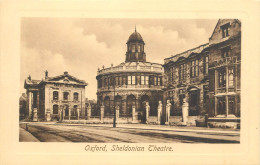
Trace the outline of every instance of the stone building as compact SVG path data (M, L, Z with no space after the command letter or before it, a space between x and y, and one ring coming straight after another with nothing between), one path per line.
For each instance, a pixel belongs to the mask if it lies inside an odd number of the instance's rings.
M170 114L170 122L177 124L182 121L182 105L185 98L189 103L189 124L195 125L195 120L199 119L205 115L208 109L209 89L208 66L209 58L208 53L209 52L205 51L209 44L204 44L195 48L188 50L184 52L165 59L165 64L164 64L166 79L165 83L166 91L165 90L166 99L170 101L171 105Z
M20 120L25 119L26 113L26 107L27 101L27 97L25 93L22 93L22 94L19 99L19 118Z
M182 113L181 108L184 98L189 102L188 124L194 125L196 120L205 120L204 117L208 115L207 122L208 126L225 127L239 127L240 119L240 92L241 44L241 22L236 19L220 19L217 24L208 43L202 45L179 54L169 57L164 60L164 66L166 78L165 89L165 99L171 103L169 122L177 124L183 121L181 117Z
M208 122L210 126L218 126L227 125L230 127L236 127L236 123L240 123L240 103L241 81L241 22L236 19L222 19L224 20L219 20L209 40L209 47L208 51L210 56L209 65L209 78L210 82L209 89L209 96L210 102L209 113L210 117Z
M35 121L42 120L55 120L63 118L64 119L79 119L79 117L85 118L86 114L85 113L85 86L87 86L87 83L72 76L68 72L64 72L64 74L58 76L52 77L48 77L48 70L45 73L45 78L41 80L33 80L30 75L25 81L24 87L27 91L27 118Z
M141 35L135 30L130 36L127 42L127 48L125 61L120 64L116 66L111 65L111 67L99 69L96 77L98 85L97 96L97 103L99 107L104 106L104 117L111 119L107 121L112 121L114 109L119 108L119 117L118 122L123 121L132 123L139 122L147 122L146 107L149 106L150 110L148 114L150 122L157 120L157 115L158 101L161 100L162 102L163 74L163 69L161 64L146 62L145 45L144 41Z

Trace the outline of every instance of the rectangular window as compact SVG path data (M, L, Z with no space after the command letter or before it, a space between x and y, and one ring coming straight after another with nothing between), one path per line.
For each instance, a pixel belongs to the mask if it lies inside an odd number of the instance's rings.
M157 77L155 75L154 80L154 85L158 85L157 82Z
M220 97L218 98L217 99L217 114L220 115L226 115L226 101L225 97Z
M222 58L225 58L230 56L230 47L226 47L222 49L221 50L221 54Z
M128 85L135 85L136 83L136 76L128 76Z
M145 76L141 76L141 85L144 85L145 83Z
M148 85L149 85L149 76L145 76L145 84Z
M119 85L123 85L123 81L121 75L119 78Z
M222 93L226 92L226 69L224 68L218 71L218 93Z
M161 85L161 77L158 77L157 81L157 85Z
M131 76L128 76L128 80L127 78L128 82L127 80L128 84L129 85L130 85L132 81L131 80Z
M205 57L204 58L204 74L207 75L208 75L209 59L209 57L207 56Z
M179 79L180 81L185 79L185 75L184 77L185 73L185 69L186 65L185 64L181 64L179 70Z
M104 86L106 87L108 85L107 78L105 78L104 81Z
M224 38L229 36L229 31L230 23L228 23L226 24L221 26L222 34L223 39Z
M130 84L136 84L136 76L132 76L132 83Z
M230 87L234 87L234 68L229 68L228 71L229 72L228 75L228 82L229 80L228 85Z
M195 60L191 62L191 69L190 76L193 77L197 77L199 73L198 66L199 61L197 60Z

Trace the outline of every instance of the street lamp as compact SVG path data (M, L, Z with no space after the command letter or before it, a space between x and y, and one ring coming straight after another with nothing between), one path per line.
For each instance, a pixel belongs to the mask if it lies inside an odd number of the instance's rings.
M116 125L116 117L115 104L115 78L114 76L113 81L114 95L114 115L113 126L115 129Z

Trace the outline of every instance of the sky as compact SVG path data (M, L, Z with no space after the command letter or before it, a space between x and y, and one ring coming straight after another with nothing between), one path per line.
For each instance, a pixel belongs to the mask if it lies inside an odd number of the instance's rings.
M37 18L22 18L21 23L21 64L20 89L21 93L26 92L24 88L24 81L29 75L34 79L41 80L44 76L44 71L47 69L50 77L61 75L66 71L71 75L87 82L85 97L91 99L96 99L97 86L96 77L98 68L102 68L102 66L109 67L113 64L115 66L125 61L126 43L129 37L134 31L136 25L136 30L141 34L145 43L146 61L164 64L164 59L171 56L206 43L211 35L218 20L214 19L138 19L81 18Z

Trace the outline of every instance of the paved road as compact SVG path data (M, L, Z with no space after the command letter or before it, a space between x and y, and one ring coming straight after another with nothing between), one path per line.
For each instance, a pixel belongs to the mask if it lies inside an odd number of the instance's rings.
M165 129L161 129L157 125L156 129L150 129L155 127L150 126L146 128L141 126L140 128L128 126L126 127L120 126L122 127L112 128L112 126L84 125L68 125L60 124L32 123L28 123L28 130L30 134L42 142L82 142L105 143L239 143L240 137L239 132L225 131L209 131L201 130L188 131L184 129L169 130ZM25 129L25 124L20 124L21 129ZM20 138L20 141L24 141L24 140Z

